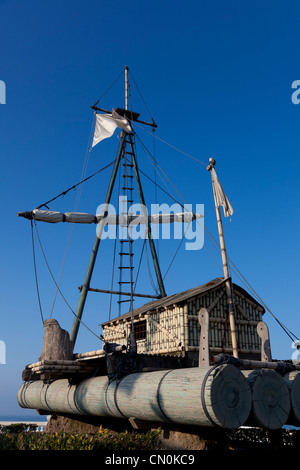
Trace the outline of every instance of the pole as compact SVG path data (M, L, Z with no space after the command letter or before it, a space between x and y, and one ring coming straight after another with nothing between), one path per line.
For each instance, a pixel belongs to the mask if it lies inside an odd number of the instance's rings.
M215 191L214 184L212 184L215 204L217 221L219 236L221 252L223 267L224 277L226 281L225 286L227 295L229 311L229 318L233 351L233 356L238 358L238 348L236 334L235 321L233 309L233 304L231 284L229 274L226 249L221 215L220 208L217 204L216 195ZM214 168L216 161L212 158L209 159L210 164L207 168L208 171L210 171Z
M128 71L129 69L127 65L125 67L125 110L128 110Z
M85 278L82 289L75 317L70 335L70 340L75 344L78 332L80 321L81 320L86 299L89 288L92 275L99 247L103 228L103 224L100 222L93 248ZM122 139L119 150L117 158L114 166L109 185L106 197L105 204L109 205L118 169L122 154L124 144L126 136L126 132L122 132Z

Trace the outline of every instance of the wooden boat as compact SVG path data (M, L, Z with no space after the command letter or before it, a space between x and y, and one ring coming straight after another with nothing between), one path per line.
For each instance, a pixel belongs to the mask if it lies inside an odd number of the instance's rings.
M278 429L288 423L300 427L299 365L292 361L276 361L272 359L268 328L263 319L266 307L243 288L233 282L230 276L222 223L221 205L225 216L230 216L233 210L216 175L214 159L210 159L207 169L211 175L224 276L209 281L205 284L167 296L153 237L153 225L159 223L201 223L201 214L192 211L173 214L148 214L135 151L134 125L138 123L155 128L157 124L139 120L139 114L130 110L128 104L128 67L125 67L125 108L108 111L97 106L98 102L92 108L95 114L95 128L93 146L112 135L117 127L122 129L118 151L111 175L103 210L95 215L75 212L61 213L39 208L17 214L30 220L33 227L38 222L57 223L61 222L97 224L97 233L86 275L80 290L80 298L70 334L53 318L44 321L44 343L41 358L25 367L22 378L23 382L18 393L18 402L21 407L35 409L40 413L111 418L140 422L161 423L234 429L244 425L257 426L267 429ZM149 243L159 291L156 295L136 293L132 273L132 237L121 238L121 259L119 288L115 290L96 289L90 286L103 231L110 224L130 228L142 223L146 228L145 242ZM90 290L118 296L119 307L126 301L131 305L127 312L103 323L102 348L76 354L74 349L87 297ZM123 167L123 189L127 196L126 211L113 214L109 213L112 193L121 164ZM142 210L140 216L129 211L134 177L137 185ZM147 298L147 303L137 308L133 308L133 300L138 297Z

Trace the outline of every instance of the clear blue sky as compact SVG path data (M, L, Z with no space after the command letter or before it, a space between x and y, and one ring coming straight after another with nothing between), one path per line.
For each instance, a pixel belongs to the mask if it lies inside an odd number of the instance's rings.
M6 364L0 364L0 415L21 413L15 399L25 365L38 359L42 348L43 330L36 294L32 256L30 222L16 217L18 211L31 210L80 180L93 117L90 107L106 91L127 64L158 127L155 134L163 140L206 163L212 155L217 161L216 170L235 212L231 219L223 222L229 256L276 316L300 338L299 297L299 140L300 106L292 103L292 81L300 79L299 40L300 5L298 1L180 1L176 0L89 2L74 1L0 0L0 32L1 54L0 79L6 83L6 104L0 106L1 199L2 203L0 338L6 344ZM202 165L148 135L144 130L136 128L137 134L156 155L157 160L189 204L204 203L206 228L217 239L217 229L212 198L210 175ZM166 278L166 291L171 294L206 282L222 274L205 248L197 252L181 250ZM62 291L75 310L78 302L78 286L82 284L95 236L94 226L75 226L61 282ZM39 231L51 268L58 279L70 226L39 224ZM94 213L104 199L109 171L85 185L78 210ZM108 308L101 294L90 294L83 320L94 332L102 333L98 325L106 320ZM267 312L264 318L270 328L272 352L275 358L290 359L293 351L290 340ZM36 246L42 306L45 318L49 317L55 291L40 252ZM109 288L113 243L101 244L93 287ZM93 173L114 159L117 140L116 136L96 147L90 156L86 175ZM103 108L124 107L123 77L101 100ZM53 315L67 331L72 327L73 315L58 296ZM81 327L75 350L92 350L101 346L97 338ZM159 242L159 256L165 273L177 245ZM51 204L51 210L73 210L78 190ZM131 82L133 108L147 121L150 115ZM143 151L138 149L140 168L153 178L155 173ZM145 181L149 203L155 202L153 188ZM219 264L220 260L206 238L205 242ZM139 291L149 290L145 280ZM160 194L160 201L170 202ZM240 283L233 273L234 282Z

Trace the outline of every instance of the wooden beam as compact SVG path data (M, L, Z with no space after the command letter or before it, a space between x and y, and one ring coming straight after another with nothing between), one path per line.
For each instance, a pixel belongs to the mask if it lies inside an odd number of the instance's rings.
M103 293L108 293L120 295L130 296L132 295L133 296L147 298L159 299L160 297L161 296L157 296L145 294L141 294L126 292L110 290L98 289L89 287L87 290L89 291ZM77 288L81 291L83 287L84 286L80 286Z

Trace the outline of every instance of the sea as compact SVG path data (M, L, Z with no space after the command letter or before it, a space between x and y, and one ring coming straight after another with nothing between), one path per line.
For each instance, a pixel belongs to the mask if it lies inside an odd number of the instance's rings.
M4 425L5 426L16 423L37 424L39 429L42 430L47 423L50 417L50 415L41 415L35 414L29 413L31 414L23 413L25 414L12 415L14 414L8 415L0 415L0 425Z

